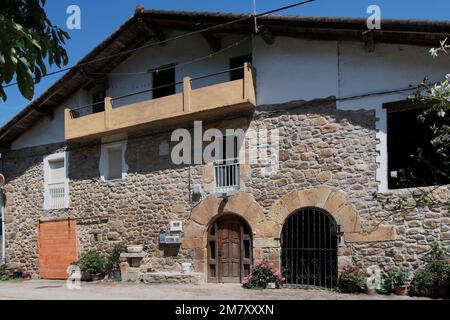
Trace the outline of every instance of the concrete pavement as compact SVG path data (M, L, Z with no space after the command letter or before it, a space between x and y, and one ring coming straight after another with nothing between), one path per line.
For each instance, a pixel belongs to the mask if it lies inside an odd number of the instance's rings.
M387 297L383 296L353 295L339 294L324 290L304 290L292 289L270 290L247 290L236 284L175 285L151 285L127 283L100 282L96 283L81 283L81 290L71 290L67 289L65 281L34 280L32 281L16 281L0 282L0 300L118 300L374 300L394 300L415 299L419 298L400 297L392 295Z

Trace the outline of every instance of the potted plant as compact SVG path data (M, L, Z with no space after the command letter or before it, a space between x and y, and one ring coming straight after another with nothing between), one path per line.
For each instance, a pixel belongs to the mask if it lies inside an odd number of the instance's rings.
M366 285L367 280L365 274L360 268L350 265L345 267L339 277L337 287L337 291L343 293L360 293L364 292Z
M243 283L243 287L247 289L268 289L266 288L275 289L281 288L284 281L280 271L274 268L272 264L268 262L260 262L255 266L250 274L244 278Z
M11 279L11 273L7 266L5 265L0 265L0 281L6 281Z
M419 296L432 297L433 295L433 289L435 282L435 277L433 273L427 270L420 270L415 273L413 280L411 282L411 288L410 292L412 295Z
M129 241L129 242L126 248L128 253L140 253L143 251L144 247L144 242L140 240L137 240L133 241Z
M82 280L89 281L99 281L100 277L104 275L105 267L105 262L102 256L101 256L95 251L89 251L85 253L75 265L78 265L82 273Z
M389 276L393 285L394 289L394 293L397 295L403 296L407 295L411 272L409 269L405 268L398 268L398 269L394 271L389 273Z
M381 282L380 286L381 287L377 290L378 294L385 295L390 295L392 291L392 281L389 276L385 275L384 274Z
M424 296L434 298L448 298L449 294L450 272L450 264L447 259L446 253L438 244L434 244L427 258L427 263L424 268L416 272L413 279L411 287L412 287L412 293L419 296Z
M125 252L126 248L125 244L121 243L115 245L111 253L108 257L105 266L105 272L110 275L111 275L114 280L119 281L121 280L121 273L119 263L120 265L120 257L121 253Z

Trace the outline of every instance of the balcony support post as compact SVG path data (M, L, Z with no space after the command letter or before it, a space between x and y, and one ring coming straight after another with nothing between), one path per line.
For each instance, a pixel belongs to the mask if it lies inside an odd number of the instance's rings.
M70 122L72 117L71 114L71 109L69 108L65 108L64 112L65 124L64 123L65 131L65 137L68 137L69 135L69 129L68 131L69 126L69 122Z
M111 127L111 122L112 104L112 99L109 97L105 97L105 104L104 102L105 108L104 116L105 122L105 127L106 129L110 129Z
M244 88L243 96L244 100L246 100L256 104L255 90L254 77L253 69L250 63L249 64L248 62L244 64Z
M183 112L190 112L191 110L191 93L192 89L191 82L191 78L189 77L184 77L183 80Z

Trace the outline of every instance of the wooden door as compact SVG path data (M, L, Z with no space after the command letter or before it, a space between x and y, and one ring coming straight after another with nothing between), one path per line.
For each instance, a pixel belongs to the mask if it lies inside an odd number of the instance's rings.
M219 253L219 276L220 282L227 283L240 283L241 281L242 252L241 243L241 233L242 231L240 222L227 219L218 223L219 239L219 245L218 249Z
M63 220L61 221L42 222L39 226L39 250L40 272L40 277L43 279L68 279L67 269L72 263L78 259L76 241L76 224L74 220Z

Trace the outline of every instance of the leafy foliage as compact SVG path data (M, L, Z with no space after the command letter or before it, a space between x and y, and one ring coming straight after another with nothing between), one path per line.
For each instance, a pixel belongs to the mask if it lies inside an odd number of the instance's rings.
M67 53L63 46L66 40L70 38L67 32L53 25L47 16L44 10L45 0L2 0L2 4L0 7L0 97L6 102L7 96L3 87L4 83L8 84L16 77L19 89L22 95L30 101L34 95L34 84L40 82L41 78L47 74L45 59L50 66L55 65L59 67L67 65L68 61Z
M6 281L11 279L11 273L8 269L6 265L0 265L0 281Z
M83 255L76 264L77 265L79 266L81 271L84 272L88 273L92 275L103 275L105 272L105 259L101 256L95 251L89 251Z
M438 185L450 180L450 118L449 114L450 108L450 74L447 74L444 81L431 85L426 77L416 93L414 100L431 106L424 111L417 119L431 131L431 139L428 145L419 147L416 154L410 156L416 160L418 165L422 167L422 171L427 171L427 175L419 177L409 168L403 169L399 178L404 180L407 183L413 181L418 181L423 185ZM440 42L440 48L432 48L429 52L434 59L442 52L447 54L447 51L450 47L446 39Z
M410 282L411 272L409 269L405 268L399 268L396 270L391 272L390 271L388 275L390 279L392 284L396 285L401 286L407 285Z
M359 293L364 291L367 282L365 273L359 268L354 266L346 266L343 270L339 277L337 287L337 291L343 293Z
M126 247L124 243L120 243L115 245L112 252L108 257L105 264L105 273L109 274L110 273L115 269L119 268L119 264L120 254L126 251Z
M244 278L243 284L244 288L251 289L265 289L269 283L275 283L276 287L280 288L284 281L284 279L281 275L281 273L278 269L274 269L272 264L267 262L261 262L255 266L250 275Z
M426 264L425 268L416 272L411 284L411 293L421 296L430 296L431 293L437 289L448 287L450 284L450 264L447 260L445 251L435 242L427 258L428 263Z

